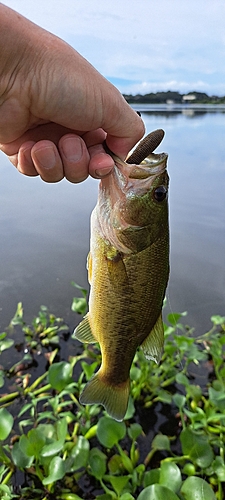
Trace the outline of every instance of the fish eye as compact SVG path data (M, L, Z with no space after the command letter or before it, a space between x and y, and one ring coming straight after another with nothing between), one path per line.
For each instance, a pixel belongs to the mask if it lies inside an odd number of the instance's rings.
M165 200L167 196L167 189L162 185L163 186L159 186L155 189L154 193L154 197L157 202L161 202Z

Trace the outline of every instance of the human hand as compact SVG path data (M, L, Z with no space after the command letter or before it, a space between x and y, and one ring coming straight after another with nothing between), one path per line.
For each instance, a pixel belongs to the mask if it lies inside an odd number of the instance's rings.
M1 29L0 52L0 148L21 173L31 176L39 175L47 182L57 182L65 176L70 182L81 182L90 175L96 178L106 175L112 170L114 163L111 157L104 150L103 143L106 138L107 147L123 159L144 133L144 126L140 117L130 108L117 89L106 80L83 58L75 50L60 39L37 26L15 12L0 4L0 25Z

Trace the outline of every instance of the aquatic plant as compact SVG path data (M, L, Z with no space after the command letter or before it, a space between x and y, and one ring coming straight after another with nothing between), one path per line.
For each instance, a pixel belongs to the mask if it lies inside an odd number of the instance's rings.
M141 350L137 352L131 370L131 392L128 409L124 422L116 422L107 415L100 405L82 406L79 402L79 394L86 381L90 379L100 362L99 349L94 346L78 346L80 353L65 360L60 358L60 346L68 334L68 329L62 320L49 313L46 307L42 307L30 327L25 320L21 302L10 324L0 336L0 499L63 500L95 499L100 500L165 500L220 500L224 499L225 479L225 463L224 459L225 439L225 317L215 316L211 318L212 328L204 334L195 338L193 329L184 325L185 314L172 313L168 315L165 327L165 346L163 358L159 366L146 360ZM86 293L81 288L82 297L73 300L73 311L84 313ZM42 361L42 373L35 377L35 361L38 355ZM15 351L15 333L22 341ZM18 359L15 364L15 353Z

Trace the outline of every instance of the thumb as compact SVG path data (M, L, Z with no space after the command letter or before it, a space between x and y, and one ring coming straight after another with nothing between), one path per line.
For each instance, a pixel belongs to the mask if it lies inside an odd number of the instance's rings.
M102 128L107 132L106 143L110 150L122 159L124 159L137 142L142 138L145 132L145 127L142 119L130 106L116 88L113 101L113 111L111 111L109 105L104 108L103 109L105 117L105 121L103 121ZM119 97L115 96L118 92Z

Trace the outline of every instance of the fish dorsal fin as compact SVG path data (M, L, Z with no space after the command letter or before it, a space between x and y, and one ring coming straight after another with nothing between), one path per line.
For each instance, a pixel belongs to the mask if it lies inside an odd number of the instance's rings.
M160 360L162 355L164 342L164 330L162 318L162 314L160 313L159 317L150 333L141 345L141 347L143 351L146 358L154 361L158 364Z
M89 321L89 313L87 313L84 318L75 329L74 332L73 337L78 340L82 342L89 343L96 343L97 341L92 333Z
M88 278L89 284L91 284L92 276L92 257L91 252L89 252L87 258L87 265L86 265L88 272Z

